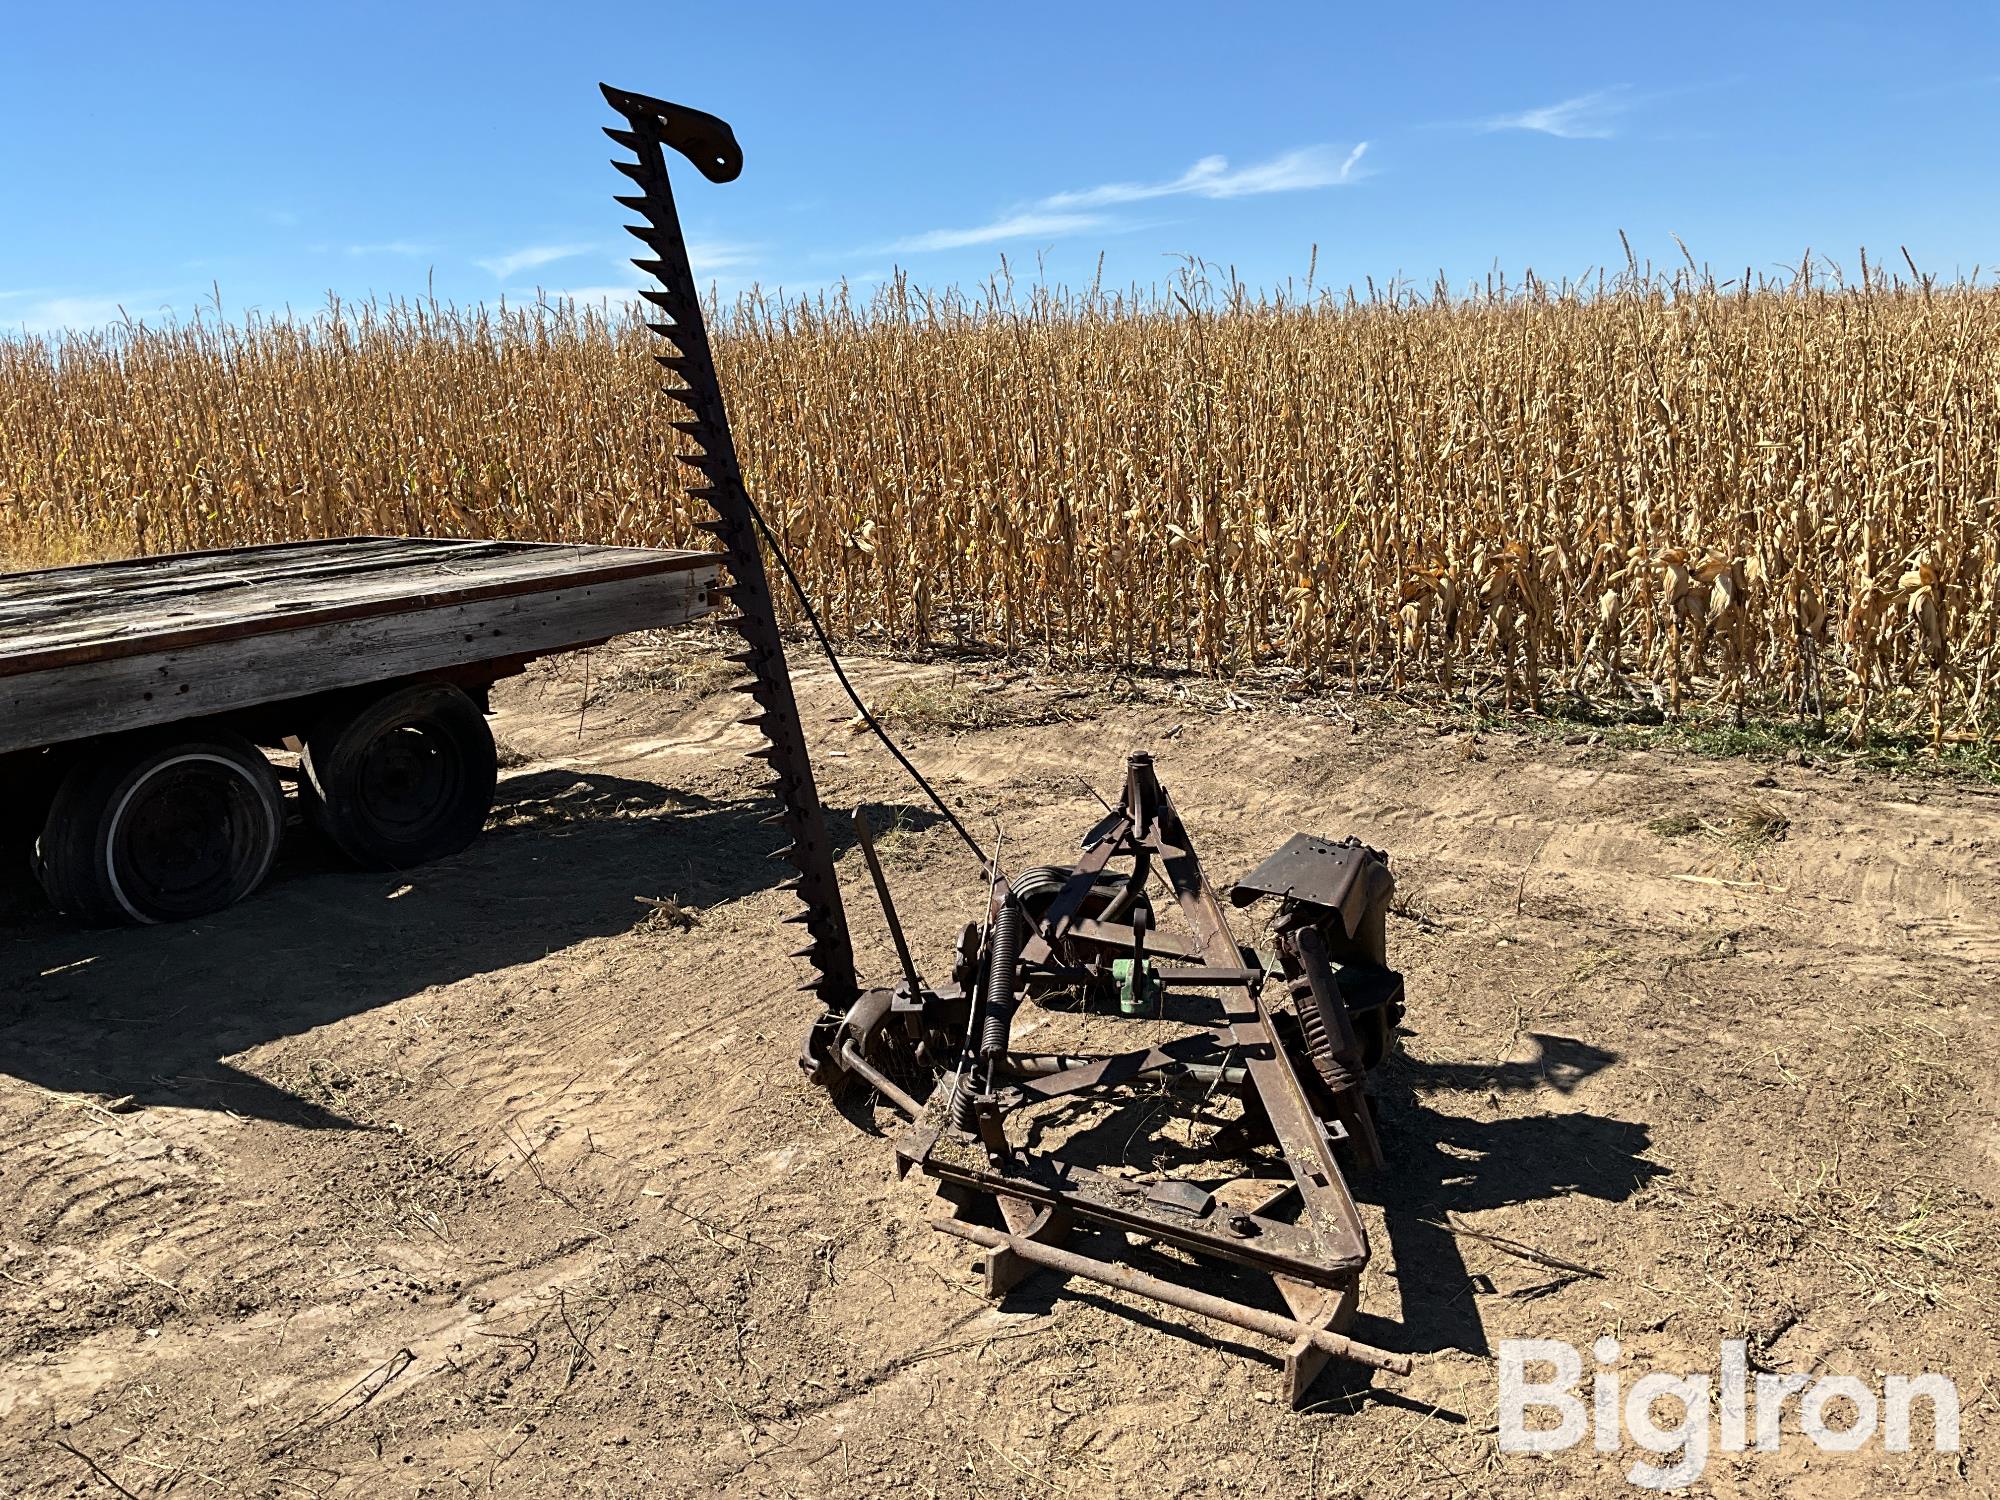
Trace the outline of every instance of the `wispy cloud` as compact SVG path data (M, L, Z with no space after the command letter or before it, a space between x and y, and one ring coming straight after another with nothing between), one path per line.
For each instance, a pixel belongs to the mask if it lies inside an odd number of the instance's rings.
M628 261L614 257L609 262L634 279L624 284L583 284L561 287L509 288L505 295L529 303L539 298L551 302L572 301L591 305L637 301L637 288L643 280L630 270ZM686 243L690 264L699 283L755 265L764 247L750 242L721 240L694 240ZM480 263L497 275L508 275L602 249L594 245L538 247Z
M1365 141L1345 150L1325 144L1296 148L1270 160L1231 170L1226 158L1218 154L1202 158L1177 178L1155 183L1110 183L1087 189L1055 194L1040 201L1037 207L1048 211L1098 207L1180 196L1221 199L1323 188L1347 184L1356 178L1369 143Z
M587 243L574 244L549 244L529 246L516 251L476 261L477 265L503 280L512 278L521 272L562 260L596 251L600 247Z
M56 333L66 329L87 330L123 323L129 317L135 321L150 317L172 317L171 309L158 306L159 294L155 293L111 295L77 295L46 297L21 309L19 315L5 318L6 325L34 334Z
M1346 148L1320 144L1297 148L1266 161L1232 169L1223 155L1205 156L1175 178L1151 182L1122 181L1052 194L986 223L970 227L935 229L900 239L882 248L890 252L924 252L949 250L1015 239L1054 239L1095 230L1115 230L1132 226L1093 210L1175 197L1224 199L1335 187L1358 180L1367 142Z
M718 240L694 240L686 242L691 267L698 276L755 265L764 247L755 243Z
M1488 133L1513 130L1541 133L1563 139L1610 139L1617 133L1619 119L1630 109L1633 101L1622 86L1590 92L1546 106L1491 117L1473 123L1475 128Z
M343 247L343 253L349 257L362 258L387 257L419 257L435 253L435 247L424 243L400 240L382 242L349 244Z
M1021 238L1055 238L1106 226L1110 221L1106 216L1094 214L1041 212L1030 210L1009 215L982 225L953 229L935 229L894 241L885 248L892 252L925 252L953 249Z

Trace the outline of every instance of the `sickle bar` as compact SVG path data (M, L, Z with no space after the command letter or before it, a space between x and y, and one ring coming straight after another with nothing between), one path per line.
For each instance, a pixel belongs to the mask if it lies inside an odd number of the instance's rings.
M636 159L612 162L639 190L616 199L646 221L627 227L652 253L631 263L654 278L658 287L640 293L662 317L647 324L673 351L654 357L674 376L665 393L686 409L686 417L671 424L691 441L693 450L679 455L704 481L689 491L712 507L715 518L696 523L722 543L733 581L722 591L737 610L731 622L747 648L731 657L751 674L742 687L756 707L742 722L756 726L768 742L750 755L767 763L779 809L770 821L785 828L789 843L781 853L798 871L784 886L799 895L805 910L788 920L804 923L809 942L793 956L807 959L815 973L801 988L816 992L828 1010L845 1011L859 994L851 945L822 810L794 697L759 540L759 520L744 485L682 231L666 170L664 150L671 146L713 182L731 181L741 169L741 153L729 125L713 115L603 85L604 96L628 124L605 132Z

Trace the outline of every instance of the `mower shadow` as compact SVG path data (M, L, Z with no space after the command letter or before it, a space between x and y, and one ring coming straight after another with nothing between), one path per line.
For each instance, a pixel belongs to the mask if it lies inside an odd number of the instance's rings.
M1629 1199L1669 1169L1645 1158L1652 1142L1647 1124L1578 1111L1479 1119L1452 1112L1427 1096L1440 1092L1521 1093L1545 1087L1567 1094L1586 1078L1616 1063L1618 1054L1573 1038L1529 1033L1537 1058L1486 1065L1421 1062L1399 1055L1371 1078L1370 1088L1384 1141L1393 1141L1390 1170L1357 1183L1357 1196L1382 1208L1403 1301L1397 1347L1420 1353L1452 1348L1483 1356L1491 1353L1471 1275L1450 1216L1577 1194L1614 1204ZM1544 1292L1555 1291L1578 1274L1551 1271Z
M272 880L252 899L215 917L175 926L90 931L49 912L11 854L0 892L0 1072L45 1088L274 1119L312 1128L357 1128L341 1115L222 1061L231 1055L475 975L535 960L578 942L631 930L653 910L637 898L662 897L702 909L778 884L790 867L774 859L783 831L763 824L773 805L761 798L722 801L610 775L555 770L506 778L486 833L462 854L404 873L356 872L310 832L294 827ZM923 828L936 819L919 809L869 808L873 822ZM852 841L845 819L828 819L836 852Z

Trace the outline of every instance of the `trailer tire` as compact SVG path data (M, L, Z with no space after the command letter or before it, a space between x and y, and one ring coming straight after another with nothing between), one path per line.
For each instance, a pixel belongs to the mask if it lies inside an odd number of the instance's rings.
M53 905L67 914L95 924L171 922L214 913L242 900L264 882L277 855L284 822L282 794L270 763L250 742L228 731L209 730L189 739L157 734L106 743L73 763L57 787L34 850L35 873Z
M482 830L492 806L497 777L497 759L492 735L478 706L459 687L426 682L397 688L362 704L328 714L306 737L301 762L301 797L308 819L354 862L370 869L405 870L465 849Z

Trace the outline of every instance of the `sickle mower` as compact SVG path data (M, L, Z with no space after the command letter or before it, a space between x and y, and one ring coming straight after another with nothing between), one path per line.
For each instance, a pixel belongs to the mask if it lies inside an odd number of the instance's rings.
M862 986L765 565L766 546L831 660L834 655L782 549L745 488L665 163L672 150L713 183L733 181L743 162L732 128L714 115L605 86L622 124L606 131L631 157L614 162L638 190L617 200L644 221L627 227L651 252L633 263L656 283L640 294L651 304L690 465L733 580L726 588L760 747L799 903L808 990L818 1001L801 1058L808 1078L832 1092L864 1086L908 1119L896 1149L899 1168L933 1177L956 1210L935 1225L984 1249L986 1290L1000 1298L1037 1268L1089 1281L1283 1341L1288 1396L1296 1403L1330 1357L1402 1375L1410 1360L1346 1336L1370 1244L1342 1169L1380 1170L1383 1156L1363 1082L1388 1051L1403 1012L1403 980L1387 963L1383 925L1395 884L1385 854L1356 843L1296 835L1230 889L1235 905L1272 902L1265 953L1239 942L1150 754L1129 757L1121 800L1085 836L1075 861L1006 874L883 733L884 742L938 806L975 857L988 895L960 936L946 976L928 980L911 954L865 820L856 814L856 837L897 951L900 973L887 985ZM1063 1143L1041 1147L1052 1112L1107 1110L1174 1089L1197 1095L1213 1123L1200 1172L1130 1174ZM1149 1046L1096 1055L1021 1050L1015 1024L1025 1002L1150 1023Z

